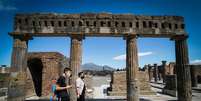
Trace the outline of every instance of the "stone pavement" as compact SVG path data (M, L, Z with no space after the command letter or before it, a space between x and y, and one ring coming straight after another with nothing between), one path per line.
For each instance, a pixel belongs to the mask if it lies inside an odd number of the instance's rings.
M97 82L93 85L93 89L94 89L92 98L85 100L88 101L125 101L126 97L124 96L107 96L105 90L109 85L108 85L110 81L108 77L94 77L93 79ZM163 85L160 83L157 84L151 83L152 87L152 90L158 93L155 95L140 95L140 101L176 101L177 99L176 97L168 96L170 95L165 95L161 93L162 91L162 89L164 85ZM201 97L201 84L199 84L198 87L194 88L193 89L193 100L191 101L200 101ZM34 96L35 97L27 98L27 101L51 101L48 99L44 99ZM0 101L4 101L6 100L2 100L0 97Z

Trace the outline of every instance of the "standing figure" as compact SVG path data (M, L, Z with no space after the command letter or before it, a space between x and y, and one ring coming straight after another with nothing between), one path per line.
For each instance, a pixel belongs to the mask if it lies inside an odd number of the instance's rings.
M70 98L68 92L69 89L73 87L71 85L67 85L68 83L67 84L66 79L69 79L71 76L71 69L69 68L64 68L64 72L63 73L58 79L56 83L56 93L58 97L59 101L70 101Z
M76 85L77 97L77 101L85 101L85 93L86 87L84 82L85 74L83 72L79 72L81 73L78 73L78 77L76 81Z

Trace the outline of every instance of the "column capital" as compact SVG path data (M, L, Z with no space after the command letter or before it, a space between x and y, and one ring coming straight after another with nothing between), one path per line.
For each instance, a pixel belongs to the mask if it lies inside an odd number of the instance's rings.
M132 35L126 35L122 38L125 40L134 38L138 38L138 35L136 34Z
M15 39L19 39L23 41L33 40L32 39L34 38L32 36L27 33L26 35L26 33L20 34L16 34L13 32L9 32L11 33L7 33Z
M80 35L79 33L79 35L75 34L71 34L70 37L73 39L77 39L81 40L85 39L85 36L84 35Z
M168 62L164 60L160 62L162 62L162 64L164 64L164 65Z
M185 40L190 36L186 35L175 35L173 36L172 36L170 40L176 40L174 41L179 40Z

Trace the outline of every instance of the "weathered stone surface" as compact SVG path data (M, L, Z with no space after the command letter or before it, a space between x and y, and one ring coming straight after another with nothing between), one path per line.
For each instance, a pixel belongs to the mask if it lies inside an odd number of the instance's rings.
M165 83L164 79L165 81L165 76L168 75L172 75L176 74L175 71L175 63L173 62L168 63L170 64L166 64L166 62L162 61L162 65L157 65L156 63L154 67L154 63L153 65L149 64L147 65L149 74L149 81L150 81L154 78L155 81L159 80L163 80L164 84Z
M166 83L164 88L163 88L162 92L165 94L171 95L176 97L177 95L177 79L176 75L166 75L165 78Z
M14 37L13 48L11 62L11 63L10 80L8 88L8 100L11 101L20 101L25 99L25 87L24 89L26 82L26 75L27 59L27 43L28 43L26 39L24 38L18 37Z
M71 43L70 58L70 67L72 71L72 79L70 81L71 86L72 84L72 88L70 90L70 99L73 101L75 101L77 99L76 88L74 84L75 84L75 81L78 76L78 73L82 70L80 69L82 62L82 41L83 37L79 36L71 36Z
M201 83L201 65L190 65L191 71L191 75L192 87L197 87L198 83Z
M174 38L175 42L175 46L176 60L176 66L177 82L178 99L180 101L192 101L192 93L191 80L191 76L189 62L188 52L187 37L176 37Z
M50 94L51 90L51 82L53 79L57 79L62 72L64 67L69 66L68 59L67 60L67 61L63 61L65 60L65 58L62 54L55 52L33 52L28 54L28 64L26 86L26 97L35 95L40 96L46 96ZM64 62L68 65L64 65L63 64Z
M128 14L122 14L100 13L94 13L72 14L61 14L51 13L47 14L43 13L35 13L31 14L18 14L15 16L14 29L13 34L17 35L22 34L27 34L35 36L63 36L75 34L78 34L86 36L122 36L126 35L139 34L139 36L164 36L162 37L178 34L183 34L185 33L184 28L185 26L183 17L179 16L147 16Z
M127 90L126 84L127 80L126 82L126 71L118 71L114 72L111 79L112 79L111 83L112 91L109 91L109 95L112 96L126 96L126 88ZM139 83L138 84L139 90L139 94L144 95L151 95L156 93L152 91L151 88L151 87L149 83L148 72L146 71L138 71L138 74L137 75Z
M130 37L126 37L126 72L127 88L127 100L130 101L139 101L139 95L138 80L137 76L138 68L138 59L137 42L137 36L128 36Z

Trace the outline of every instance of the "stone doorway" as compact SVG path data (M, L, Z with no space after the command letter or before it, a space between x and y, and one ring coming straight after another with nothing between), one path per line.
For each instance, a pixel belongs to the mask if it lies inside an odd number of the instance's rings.
M32 77L34 85L35 91L37 96L41 96L42 94L42 77L43 65L41 59L36 58L28 60L28 67Z

